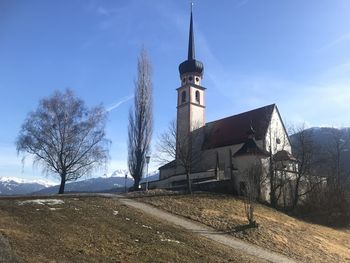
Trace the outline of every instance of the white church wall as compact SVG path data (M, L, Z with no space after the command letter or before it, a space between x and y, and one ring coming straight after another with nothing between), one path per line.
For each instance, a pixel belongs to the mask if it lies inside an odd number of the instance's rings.
M260 185L261 189L261 196L262 200L269 201L269 191L270 193L269 187L268 180L267 180L269 168L269 162L268 158L260 158L255 156L249 155L245 155L234 158L234 164L236 169L237 169L234 174L235 176L235 187L238 192L240 185L241 182L245 182L246 180L246 175L244 174L248 169L254 165L260 165L262 166L261 175L261 181L264 182Z
M191 122L191 131L201 127L204 126L205 122L205 118L204 113L205 108L200 106L191 105L191 110L190 114Z
M205 105L204 96L204 91L201 89L197 89L199 88L192 87L190 93L191 91L191 102L196 104ZM199 101L197 101L196 96L196 92L198 91L199 93Z
M212 169L216 167L216 153L218 153L219 157L219 169L223 171L225 171L225 177L229 178L230 176L230 171L231 161L230 159L234 153L240 149L243 144L240 144L236 145L228 146L205 150L203 153L203 157L201 159L201 166L203 170L207 170Z
M288 136L284 128L284 126L277 109L276 106L273 111L270 123L268 127L267 133L265 139L266 143L265 148L268 152L271 144L271 149L273 154L281 150L285 150L289 152L291 152L291 146L289 142Z

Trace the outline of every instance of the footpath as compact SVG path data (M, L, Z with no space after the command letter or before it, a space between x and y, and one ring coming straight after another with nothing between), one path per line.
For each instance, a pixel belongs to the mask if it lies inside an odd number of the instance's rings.
M295 261L285 256L265 249L243 241L238 239L223 232L218 231L212 228L193 221L170 213L159 209L147 204L130 199L122 196L111 194L100 194L103 196L113 198L126 205L135 208L153 216L154 217L181 227L191 232L205 237L209 239L217 242L237 250L239 250L249 255L266 260L270 262L279 263L291 263Z

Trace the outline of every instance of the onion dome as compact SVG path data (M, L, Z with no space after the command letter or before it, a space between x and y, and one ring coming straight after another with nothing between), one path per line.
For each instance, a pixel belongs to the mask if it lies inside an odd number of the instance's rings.
M192 11L191 9L190 25L189 36L188 55L188 59L179 65L179 69L180 75L188 73L196 73L202 75L204 70L204 68L203 63L195 59L195 48L194 43L193 22L193 18Z

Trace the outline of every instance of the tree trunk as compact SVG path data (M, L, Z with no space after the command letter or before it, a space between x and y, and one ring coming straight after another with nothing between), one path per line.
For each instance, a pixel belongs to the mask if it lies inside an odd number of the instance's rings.
M137 191L139 190L140 178L135 179L134 177L134 183L133 187L134 189L132 190Z
M276 191L275 184L273 183L271 184L270 195L270 205L275 208L277 207L277 202L278 198L276 196Z
M66 174L61 174L61 182L58 194L63 194L64 192L66 180Z
M192 190L190 177L190 173L188 172L185 174L187 175L187 179L188 191L191 195L192 194Z
M296 207L298 203L299 199L299 189L300 177L297 178L299 179L297 179L294 191L294 196L292 206L291 210L292 209L293 211Z

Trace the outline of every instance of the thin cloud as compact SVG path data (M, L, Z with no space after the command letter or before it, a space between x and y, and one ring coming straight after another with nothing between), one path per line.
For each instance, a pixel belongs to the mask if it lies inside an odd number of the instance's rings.
M107 108L107 112L109 112L117 108L124 103L130 100L134 97L133 95L129 95L129 96L124 97L117 102L112 105L111 106Z
M239 1L238 4L237 2L235 7L238 8L245 6L248 2L250 0L241 0L243 1Z
M341 36L327 44L323 46L317 50L319 52L327 50L335 46L344 41L350 40L350 33L346 33L348 34L345 34Z

